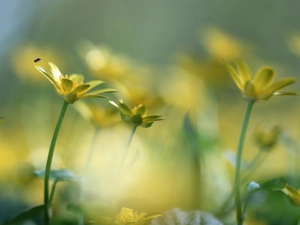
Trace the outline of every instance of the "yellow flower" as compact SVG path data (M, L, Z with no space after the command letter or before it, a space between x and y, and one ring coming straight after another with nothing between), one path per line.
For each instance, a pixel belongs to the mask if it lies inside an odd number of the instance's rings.
M272 130L268 130L264 129L263 128L262 126L258 126L255 131L255 140L257 144L261 149L266 150L270 150L277 143L279 135L280 135L281 129L279 126L275 126Z
M116 219L116 224L123 224L134 223L139 221L142 220L147 213L139 213L136 211L134 211L131 209L123 207L118 215L116 216L115 221Z
M91 92L89 92L91 89L103 83L104 82L99 80L95 80L85 83L84 84L84 79L82 75L77 74L73 74L69 76L67 75L62 75L60 71L55 64L49 62L51 69L50 73L41 67L37 66L36 67L52 84L55 88L59 95L61 95L67 103L72 104L77 100L83 98L105 98L101 95L105 93L115 92L117 90L111 89L101 89Z
M81 101L83 102L78 102L74 107L83 117L89 121L94 125L99 128L107 128L112 126L116 124L120 121L117 109L110 107L109 107L105 104L106 105L100 104L96 104L99 102L85 102Z
M115 224L120 225L142 225L151 220L160 216L162 216L160 214L150 215L152 216L147 216L147 213L141 212L143 213L138 213L138 212L128 208L122 207L121 211L119 213L115 218ZM105 224L111 224L111 218L106 217L102 217L102 222Z
M275 73L273 69L269 67L263 67L259 69L254 78L253 78L250 70L247 64L242 61L237 61L236 65L237 69L229 64L225 63L228 70L239 89L242 91L244 99L248 101L260 101L269 99L273 96L284 95L297 95L297 92L277 92L286 86L295 82L295 78L284 78L274 83L273 82L275 77Z
M205 31L200 33L204 35L202 35L201 40L202 41L204 46L207 50L208 52L213 58L227 60L225 61L230 61L235 60L239 58L243 55L245 55L245 52L248 52L249 48L249 47L245 45L242 41L238 40L220 29L216 27L209 27L204 30Z
M147 115L147 111L146 106L145 106L141 104L131 109L121 100L119 100L119 104L116 103L112 101L108 101L120 110L120 113L123 120L135 126L141 126L145 128L147 128L151 126L155 121L159 121L165 119L160 115Z
M126 78L123 76L127 75L131 63L131 59L125 55L121 53L114 52L106 46L97 46L89 42L83 42L78 47L80 54L93 74L99 78L105 81L114 81Z
M296 190L295 188L287 184L285 184L285 186L281 191L287 195L288 196L291 203L296 206L300 206L300 190Z

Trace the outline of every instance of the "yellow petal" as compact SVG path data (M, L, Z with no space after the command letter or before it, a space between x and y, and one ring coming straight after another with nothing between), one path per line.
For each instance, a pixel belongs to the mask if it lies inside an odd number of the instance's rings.
M106 89L101 89L89 92L87 93L90 95L97 95L101 94L110 93L117 92L117 90L109 88L104 88ZM89 90L92 88L87 89Z
M234 67L229 64L225 63L225 65L228 71L232 77L234 81L240 90L243 91L244 87L243 88L244 84L241 79Z
M80 97L80 99L87 98L108 98L108 97L100 95L93 95L89 94L86 94L78 96L78 100Z
M37 66L35 66L37 70L38 70L48 79L58 92L61 92L61 89L56 80L50 75L49 74L48 72L41 67Z
M286 95L298 95L298 93L296 92L276 92L273 94L277 96Z
M270 86L274 80L275 74L274 75L274 70L268 67L263 67L257 72L253 80L253 84L258 92L261 90L264 90L270 87Z
M70 93L72 91L73 87L73 82L70 80L66 78L62 78L61 81L61 87L64 93Z
M69 76L69 79L73 81L75 84L79 84L84 82L84 77L80 74L73 74Z
M275 92L281 89L290 84L294 83L296 80L293 78L284 78L272 84L269 89L271 90L269 91Z
M104 83L104 81L98 80L95 80L85 83L90 85L90 89L91 89L103 83Z
M49 62L49 64L51 68L51 73L54 79L57 81L61 78L59 77L62 77L62 75L60 71L57 66L53 63Z
M237 61L236 64L238 69L238 73L243 83L245 84L252 79L251 71L250 70L248 66L245 62L241 61Z
M76 95L80 95L85 93L89 90L90 86L89 84L82 84L78 86L72 91L78 94Z
M144 116L146 116L147 111L146 106L140 104L139 106L135 107L134 112L135 110L134 114L139 114L143 117Z
M293 187L286 184L284 188L281 191L285 193L285 194L289 196L290 200L293 205L300 206L300 195L299 191L294 188Z

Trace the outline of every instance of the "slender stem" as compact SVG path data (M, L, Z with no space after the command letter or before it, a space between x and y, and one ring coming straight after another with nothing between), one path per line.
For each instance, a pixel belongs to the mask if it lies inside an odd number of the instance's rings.
M266 154L261 150L259 150L257 154L253 157L247 169L246 173L242 174L241 175L241 183L242 185L246 183L249 179L253 173L259 166L262 163L265 158ZM235 188L233 188L230 194L226 199L220 208L215 214L217 217L221 217L225 215L223 214L226 214L225 209L227 209L230 203L235 194ZM230 208L227 212L231 211L234 207L235 206L230 206Z
M122 178L122 174L128 150L130 146L134 135L136 130L137 126L134 125L132 128L130 135L128 139L127 144L125 148L122 156L120 165L117 172L116 178L116 182L115 193L113 197L112 205L112 209L111 224L114 225L115 223L116 209L117 205L117 201L119 189L120 183Z
M45 170L44 185L44 196L45 216L45 221L47 225L50 219L49 210L50 206L49 197L49 182L51 166L54 153L54 151L58 135L67 109L68 103L65 101L64 101L58 120L53 134L49 150L47 158L46 166Z
M243 148L245 137L246 132L248 125L251 112L252 109L254 104L254 101L249 101L247 109L245 114L244 119L241 130L240 136L237 153L236 167L235 174L235 186L234 184L235 191L235 195L236 213L237 225L242 225L244 220L242 211L241 194L241 189L240 191L241 185L241 165Z
M248 167L246 173L242 175L242 179L241 180L242 184L248 181L251 176L261 164L265 159L267 155L260 149L256 155L254 157Z
M54 181L50 195L49 201L49 205L51 205L53 201L55 191L56 187L56 186L59 181L60 180L56 179Z

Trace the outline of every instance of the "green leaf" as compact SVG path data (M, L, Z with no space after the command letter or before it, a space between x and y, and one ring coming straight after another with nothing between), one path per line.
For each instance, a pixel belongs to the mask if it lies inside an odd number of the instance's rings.
M59 169L57 170L51 170L50 173L50 178L51 180L66 181L79 181L82 179L74 174L72 171L64 169ZM45 170L37 170L33 172L36 176L44 178L45 174Z
M44 205L40 205L29 209L21 213L15 217L6 221L3 221L5 222L0 224L5 225L11 225L16 224L22 222L26 220L30 220L31 219L37 215L43 213L44 211Z
M285 186L286 184L282 181L278 179L275 179L264 183L260 185L262 189L265 189L273 191L280 191L285 188Z

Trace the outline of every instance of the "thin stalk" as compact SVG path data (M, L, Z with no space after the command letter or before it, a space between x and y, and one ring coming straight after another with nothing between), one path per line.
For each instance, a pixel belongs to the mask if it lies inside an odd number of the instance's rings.
M252 175L256 168L258 168L265 158L266 155L260 150L252 159L248 167L247 166L248 171L245 173L241 175L241 184L243 185L248 181L250 176ZM235 192L235 188L233 188L230 194L226 199L220 208L215 214L216 215L219 217L221 217L226 213L225 210L229 205L230 204L232 199L234 196ZM231 209L235 206L233 206L229 208Z
M117 203L118 194L121 178L122 180L122 173L124 166L126 157L134 135L136 130L137 126L133 125L131 132L129 137L125 148L122 156L120 165L117 172L116 179L116 187L115 192L112 203L112 209L111 224L114 225L115 225L115 219Z
M235 175L235 183L234 187L235 191L235 195L236 213L237 225L242 225L244 220L243 216L241 198L241 164L242 158L243 148L245 137L246 132L248 125L251 113L254 103L254 101L249 101L247 109L245 114L244 119L241 130L238 147L237 154L236 166Z
M242 181L241 179L242 184L248 181L251 176L261 164L266 158L267 155L260 149L251 162L248 167L246 173L242 175Z
M51 205L53 201L55 191L56 187L56 186L59 181L60 180L56 179L54 181L50 195L49 201L49 205Z
M48 224L50 219L49 210L50 206L49 197L49 182L51 166L54 153L54 151L58 135L64 118L68 105L69 104L65 101L64 101L58 120L53 134L49 150L47 158L46 166L45 170L44 185L44 198L45 216L45 220L46 224Z

